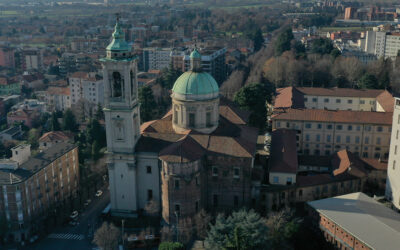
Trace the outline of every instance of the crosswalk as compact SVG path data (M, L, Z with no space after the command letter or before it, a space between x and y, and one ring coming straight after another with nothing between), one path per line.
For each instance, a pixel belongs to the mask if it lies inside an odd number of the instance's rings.
M55 239L74 240L82 240L84 239L84 235L80 234L72 234L66 233L63 233L59 234L50 234L48 237L48 238Z

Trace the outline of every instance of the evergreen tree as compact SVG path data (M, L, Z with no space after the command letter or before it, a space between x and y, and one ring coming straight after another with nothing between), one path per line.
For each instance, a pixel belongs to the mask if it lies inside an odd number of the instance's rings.
M71 110L69 109L67 109L64 114L63 117L63 130L68 130L72 132L76 131L77 129L77 125L75 116Z
M38 142L40 134L38 130L38 129L33 128L31 129L30 129L28 133L28 137L27 140L30 145L31 145L32 149L34 149L38 148L39 145Z
M378 81L376 77L372 74L368 73L366 73L359 79L358 83L358 87L360 88L367 89L378 89L379 87Z
M104 120L104 114L103 109L100 103L98 103L97 106L95 117L95 119L100 120Z
M144 86L139 89L139 91L138 98L141 105L140 109L140 113L142 121L145 122L150 120L153 119L153 114L157 107L154 98L152 90L150 86Z
M255 52L260 50L262 47L264 42L264 38L262 34L262 32L260 28L258 28L255 32L253 36L252 37L253 44L254 50Z
M277 39L275 46L275 51L277 55L281 55L282 53L291 49L291 42L294 38L291 28L287 28L281 33L280 33Z
M86 143L91 145L92 144L96 141L99 145L101 147L105 146L106 144L106 140L105 133L104 129L96 119L91 119L91 120L86 130Z
M248 249L269 249L268 236L268 229L266 225L265 220L252 210L248 211L242 210L237 212L233 212L232 215L227 218L220 214L217 216L215 224L210 226L210 229L206 241L210 249L237 249L241 250Z
M329 54L335 49L331 40L326 38L317 38L319 39L315 39L312 43L311 52L314 53L323 55L324 54ZM335 53L337 53L336 51Z
M56 113L54 112L53 112L50 118L50 127L51 131L59 131L60 129L60 125L58 121L58 117Z

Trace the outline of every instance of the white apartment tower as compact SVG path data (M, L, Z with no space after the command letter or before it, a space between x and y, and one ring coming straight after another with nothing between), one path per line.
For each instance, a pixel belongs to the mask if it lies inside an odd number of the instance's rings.
M103 76L105 88L104 95L104 108L107 139L108 165L111 199L111 211L113 215L131 216L135 216L138 209L137 179L138 179L135 153L135 146L140 136L140 120L139 107L137 95L137 59L131 55L131 48L124 39L124 34L117 19L112 42L106 47L106 57L101 60L103 68Z
M400 98L395 98L392 126L391 138L389 156L387 171L386 194L386 198L392 201L393 205L398 209L400 209Z

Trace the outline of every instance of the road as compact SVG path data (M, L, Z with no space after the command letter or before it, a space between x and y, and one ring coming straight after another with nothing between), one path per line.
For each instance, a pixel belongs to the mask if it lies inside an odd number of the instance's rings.
M62 227L56 228L45 238L32 245L29 245L22 249L37 250L84 250L91 249L95 247L92 243L93 233L100 224L101 223L99 219L100 214L110 201L110 195L107 189L103 189L103 195L99 197L93 197L92 201L82 213L80 213L78 219L79 225L75 226L66 225Z

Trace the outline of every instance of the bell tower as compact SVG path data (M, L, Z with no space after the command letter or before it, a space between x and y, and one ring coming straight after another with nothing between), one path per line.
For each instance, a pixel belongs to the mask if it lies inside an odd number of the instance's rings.
M136 216L137 206L137 192L136 188L137 176L137 171L135 155L135 146L140 136L140 116L138 100L137 73L137 60L132 54L132 49L125 40L125 35L120 24L119 16L117 15L115 27L112 37L112 42L106 47L106 57L101 59L103 70L103 77L105 89L104 94L104 112L105 116L109 175L111 200L111 213L124 216Z

